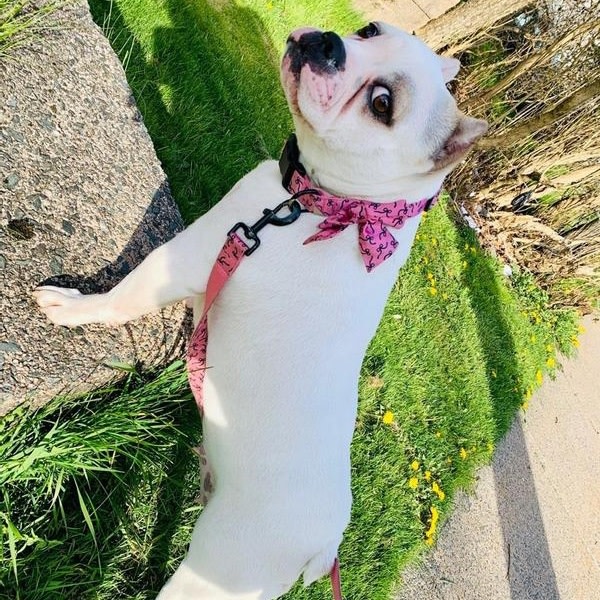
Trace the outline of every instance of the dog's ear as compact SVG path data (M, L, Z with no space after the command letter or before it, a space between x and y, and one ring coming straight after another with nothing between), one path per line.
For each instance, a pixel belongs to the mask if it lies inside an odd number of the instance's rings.
M488 126L487 122L481 119L472 118L460 112L456 127L444 144L433 156L434 165L433 170L439 170L457 162L468 152L476 141L486 133Z
M461 66L460 61L454 58L437 55L441 64L442 74L445 82L447 83L455 78Z

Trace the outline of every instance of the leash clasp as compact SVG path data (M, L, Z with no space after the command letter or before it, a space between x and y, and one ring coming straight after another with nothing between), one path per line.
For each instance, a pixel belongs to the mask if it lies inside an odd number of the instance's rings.
M241 229L247 241L251 242L248 248L245 252L246 257L250 255L260 246L260 240L257 234L261 230L267 225L284 226L295 222L303 211L301 204L293 197L281 203L273 209L263 209L263 215L257 222L250 226L243 222L236 223L230 230L227 235L229 236ZM278 213L285 208L289 210L288 214L279 217Z

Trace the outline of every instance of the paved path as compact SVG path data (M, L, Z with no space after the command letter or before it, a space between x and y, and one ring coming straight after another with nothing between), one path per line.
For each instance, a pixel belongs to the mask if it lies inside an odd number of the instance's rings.
M384 21L411 32L425 25L428 21L441 15L459 2L459 0L354 0L354 6L364 14L368 19Z
M436 548L425 556L421 565L407 569L403 575L404 583L395 600L600 600L600 322L588 315L583 322L586 332L580 336L581 347L577 359L565 362L563 370L554 381L546 382L531 401L529 410L517 419L506 438L498 448L492 466L481 469L474 495L460 494L451 517L442 530Z

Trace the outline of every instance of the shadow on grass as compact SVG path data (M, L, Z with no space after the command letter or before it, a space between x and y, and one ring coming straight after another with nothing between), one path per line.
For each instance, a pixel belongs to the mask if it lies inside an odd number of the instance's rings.
M517 410L522 402L524 387L518 362L518 355L511 328L504 315L506 310L503 306L497 276L489 260L480 252L472 252L471 248L479 244L471 231L460 231L457 248L463 259L472 266L464 272L462 283L470 295L472 309L476 318L478 337L485 360L485 367L490 394L493 402L492 413L494 420L496 441L502 438L510 426Z
M240 178L260 161L276 155L291 128L291 122L279 84L279 52L273 48L268 33L259 16L250 9L240 7L230 0L182 2L178 0L156 1L156 14L145 17L152 29L151 39L138 40L130 31L129 23L136 18L127 3L104 0L91 0L90 5L95 21L100 24L125 67L127 76L185 221L190 222L217 202Z
M503 445L493 464L499 520L501 525L507 563L509 567L508 578L512 600L519 600L524 594L549 600L558 600L559 596L555 574L532 472L530 459L521 424L517 418L507 439L512 441ZM484 355L487 378L492 400L497 442L506 435L523 400L525 384L521 379L518 354L511 328L506 318L497 276L488 260L479 252L473 253L469 250L477 242L471 231L464 231L457 239L462 241L458 248L464 260L477 263L463 276L463 283L470 295L472 308L476 317L478 335ZM511 561L518 564L510 570Z

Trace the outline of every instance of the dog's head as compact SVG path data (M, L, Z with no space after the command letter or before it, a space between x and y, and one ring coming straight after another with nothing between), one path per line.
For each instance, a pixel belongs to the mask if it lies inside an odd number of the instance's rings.
M487 129L485 121L471 118L460 112L446 85L458 72L460 64L457 60L437 55L416 37L383 23L372 23L343 39L335 33L306 28L294 32L289 36L281 70L282 84L293 116L302 156L314 175L338 186L357 193L365 186L365 193L373 185L382 191L407 178L445 176Z

